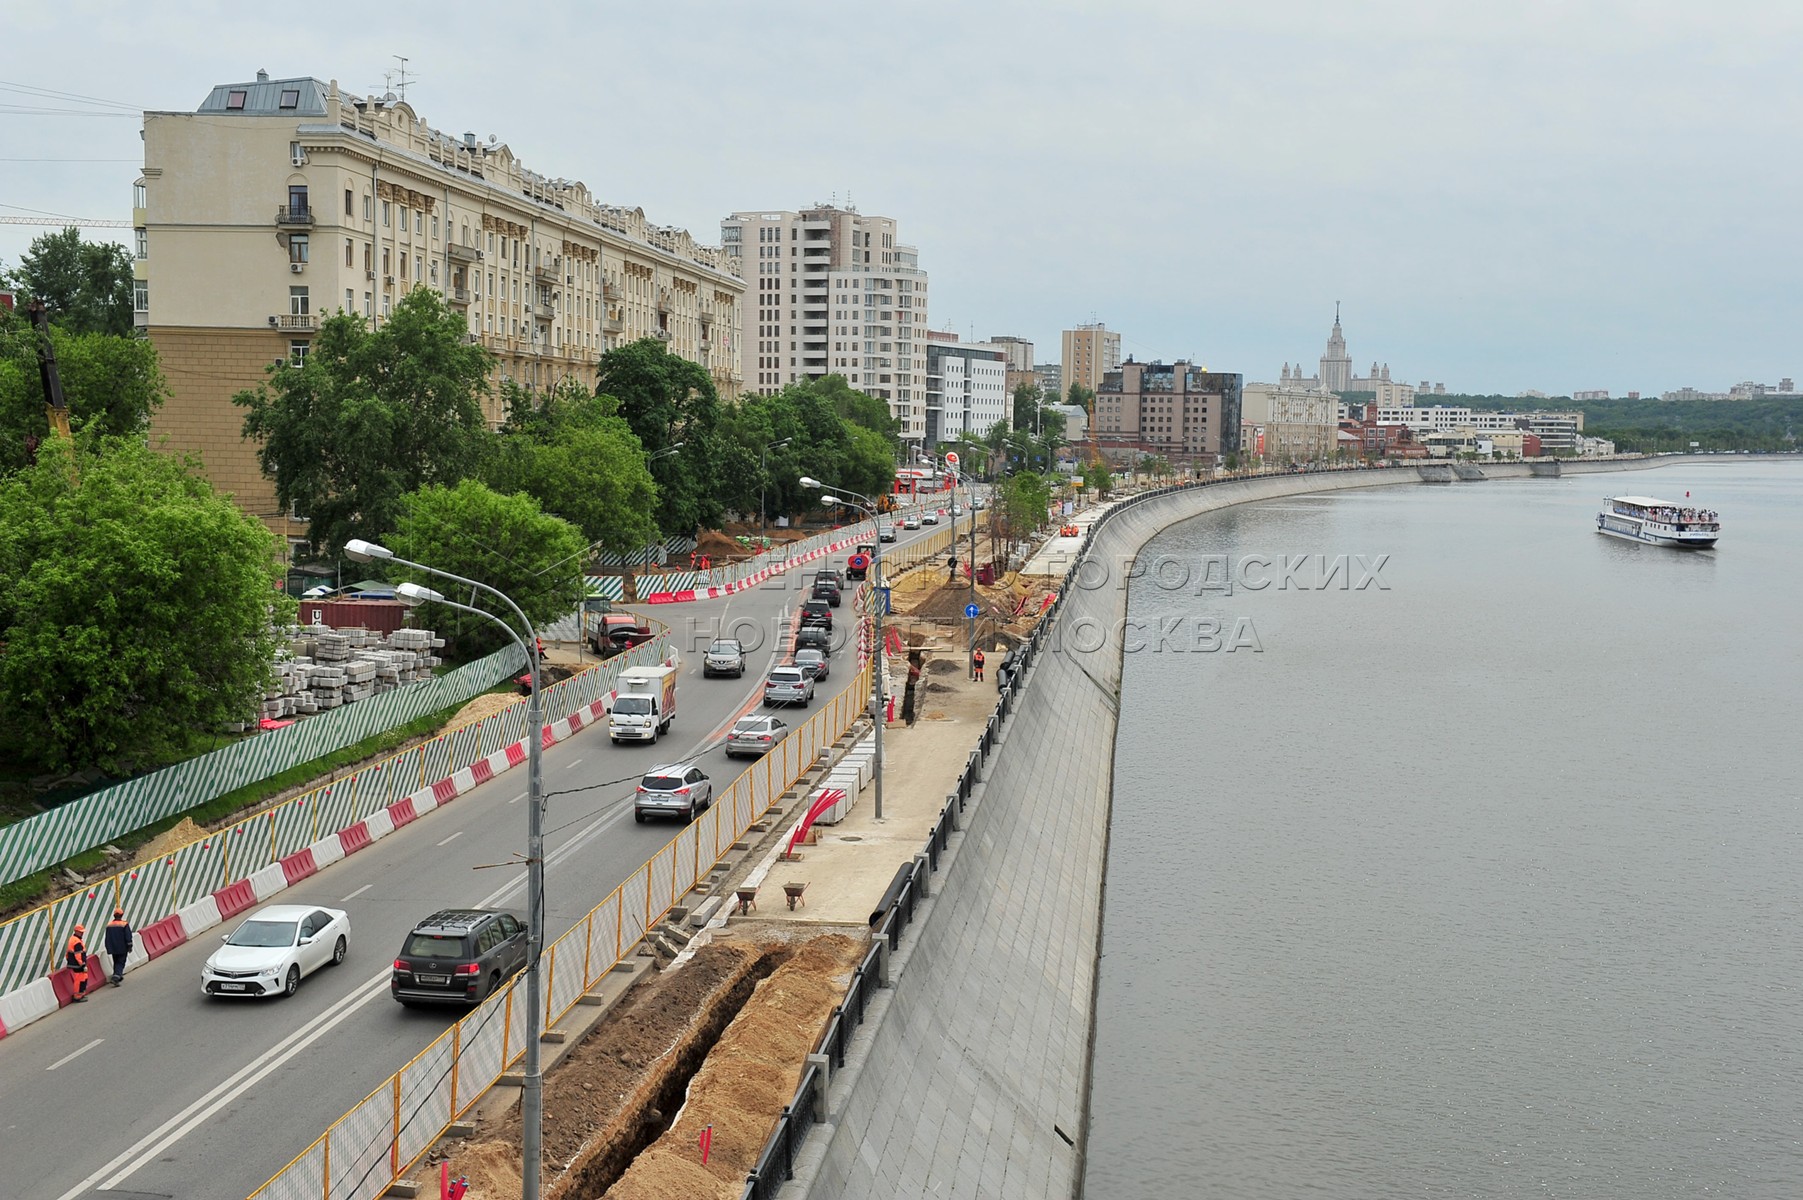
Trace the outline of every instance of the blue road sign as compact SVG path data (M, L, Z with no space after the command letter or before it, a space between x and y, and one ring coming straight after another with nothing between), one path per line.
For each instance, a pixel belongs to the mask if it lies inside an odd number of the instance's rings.
M968 618L974 619L979 615L980 609L977 604L972 603L965 606L964 615Z

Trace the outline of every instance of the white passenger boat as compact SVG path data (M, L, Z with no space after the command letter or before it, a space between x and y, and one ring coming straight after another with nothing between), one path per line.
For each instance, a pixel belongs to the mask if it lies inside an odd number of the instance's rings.
M1604 506L1597 516L1597 532L1639 542L1686 548L1710 548L1720 537L1720 525L1717 513L1682 503L1647 497L1619 496L1605 498Z

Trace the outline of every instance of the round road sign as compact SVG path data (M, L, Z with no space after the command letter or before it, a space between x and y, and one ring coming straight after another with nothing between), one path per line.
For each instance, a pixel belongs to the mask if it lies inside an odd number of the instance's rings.
M974 619L979 615L980 609L976 603L966 604L964 611L964 615L968 618Z

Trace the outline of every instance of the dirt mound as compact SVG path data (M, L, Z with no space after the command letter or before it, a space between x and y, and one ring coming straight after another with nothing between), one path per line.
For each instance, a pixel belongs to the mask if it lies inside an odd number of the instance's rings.
M448 730L493 716L523 699L517 692L503 693L486 693L474 698L460 709L444 728Z
M190 818L183 818L178 824L154 838L139 849L133 858L132 866L153 861L173 852L185 844L205 838L208 832Z

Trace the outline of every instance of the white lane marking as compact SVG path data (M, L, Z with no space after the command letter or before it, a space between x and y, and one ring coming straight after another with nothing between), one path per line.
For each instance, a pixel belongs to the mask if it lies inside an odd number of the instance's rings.
M507 803L510 805L516 803L527 795L527 792L523 792L510 799Z
M103 1178L116 1171L100 1190L113 1190L210 1117L301 1052L365 1004L386 992L392 969L385 968L295 1032L204 1095L56 1200L75 1200L86 1195ZM583 849L588 842L623 820L631 809L623 806L610 814L599 814L594 822L546 857L546 868L555 866ZM493 907L525 887L526 877L524 871L475 905L479 908Z
M572 769L580 765L584 760L583 758L579 757L565 764L565 769Z
M45 1068L48 1071L53 1071L66 1064L102 1043L105 1038L96 1038L74 1052L67 1055Z
M460 830L439 841L436 845L441 848L462 835L464 831Z
M340 898L340 903L345 903L365 893L373 888L373 883L364 885L345 896Z

